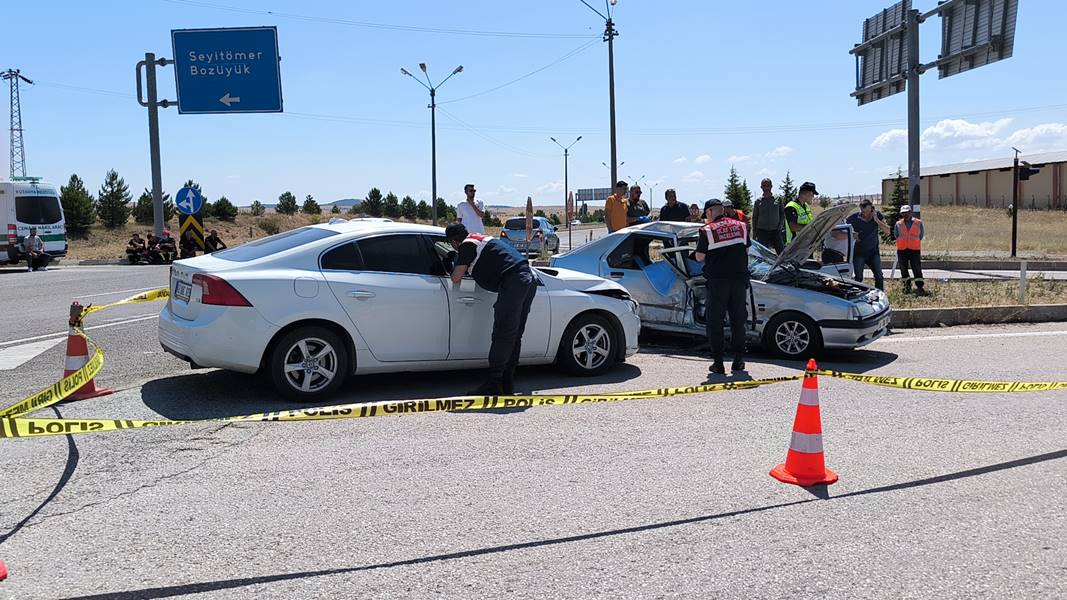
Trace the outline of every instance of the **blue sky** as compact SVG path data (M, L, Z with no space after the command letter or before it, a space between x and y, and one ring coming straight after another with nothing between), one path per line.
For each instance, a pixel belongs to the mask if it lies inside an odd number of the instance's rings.
M164 188L173 194L187 178L199 180L210 199L225 195L241 206L257 198L270 204L285 190L322 201L364 196L371 186L428 199L430 187L429 116L427 91L398 71L426 61L436 82L461 63L465 69L438 92L438 189L451 204L461 200L463 183L474 182L486 203L520 205L531 195L539 205L563 204L563 157L549 136L566 143L583 135L570 154L570 188L608 185L607 54L602 21L578 0L528 2L332 1L160 0L76 2L11 2L0 44L1 68L19 68L38 83L22 89L28 172L60 184L77 172L95 193L109 168L117 169L135 193L150 185L146 112L134 99L134 65L148 50L170 58L170 29L275 25L279 29L285 114L181 115L173 108L160 111ZM854 86L854 59L847 52L859 39L862 20L881 9L889 0L720 2L689 0L620 0L614 12L620 36L615 43L620 176L656 183L655 205L666 187L676 187L681 201L697 202L720 194L731 163L755 190L763 175L815 181L823 194L875 193L881 177L905 162L905 93L858 108L849 94ZM924 166L1011 155L1010 144L1029 152L1067 148L1067 84L1061 60L1067 4L1054 0L1031 0L1021 3L1014 58L942 81L932 72L922 77ZM560 34L591 37L470 35L358 26L356 22L475 31ZM923 25L923 61L934 60L939 46L940 20L935 18ZM160 69L161 96L173 99L173 67ZM463 100L569 56L564 61L498 90ZM916 0L916 8L931 9L934 0Z

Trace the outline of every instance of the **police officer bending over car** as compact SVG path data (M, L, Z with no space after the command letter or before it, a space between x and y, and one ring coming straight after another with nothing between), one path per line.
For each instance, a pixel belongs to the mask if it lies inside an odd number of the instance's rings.
M729 315L733 355L732 372L744 371L745 329L747 312L746 295L749 284L748 255L747 248L750 244L747 225L744 221L725 216L721 199L711 199L705 203L705 216L709 221L701 228L695 253L696 260L704 263L703 273L706 279L707 294L706 307L706 329L709 340L713 362L709 369L710 373L725 374L723 361L724 347L723 316L725 312Z
M445 233L447 240L456 251L451 278L454 285L459 285L468 271L478 286L498 294L494 307L494 319L489 357L489 377L481 386L470 392L471 395L514 395L514 373L519 361L521 341L539 281L526 259L511 245L481 234L470 234L463 224L457 223L448 226Z

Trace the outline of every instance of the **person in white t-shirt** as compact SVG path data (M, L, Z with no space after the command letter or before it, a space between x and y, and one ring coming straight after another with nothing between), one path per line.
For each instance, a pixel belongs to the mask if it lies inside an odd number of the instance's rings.
M457 216L460 222L465 226L469 233L484 234L485 231L482 219L484 215L484 206L483 202L475 198L476 190L474 184L465 184L464 191L466 195L466 200L457 207Z

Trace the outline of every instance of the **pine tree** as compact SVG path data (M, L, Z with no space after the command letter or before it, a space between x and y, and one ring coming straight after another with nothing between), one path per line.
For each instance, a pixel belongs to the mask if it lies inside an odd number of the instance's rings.
M314 199L312 195L308 194L306 197L301 210L304 214L315 215L323 213L319 204Z
M381 192L378 188L373 187L368 193L361 205L361 211L371 217L381 217L383 213L384 204Z
M258 199L253 201L250 207L250 211L251 215L256 216L262 216L265 212L265 208L261 202Z
M735 207L740 208L740 203L743 196L743 190L740 177L738 175L735 167L731 166L730 173L727 183L724 189L724 194L725 198L733 202Z
M399 200L395 194L390 191L386 196L384 200L383 211L384 216L388 218L395 219L400 217L400 205Z
M143 225L150 225L154 223L154 210L152 194L148 189L145 189L137 200L133 210L133 216L136 223Z
M298 209L297 203L294 195L291 192L287 191L279 196L275 211L280 214L291 215L296 213Z
M741 192L739 197L740 203L736 199L734 202L735 207L745 213L746 217L750 214L750 210L752 202L752 194L750 189L747 184L747 180L744 180L741 187Z
M93 198L85 188L83 182L76 174L72 174L67 185L60 188L61 195L60 199L64 214L65 225L68 232L80 236L87 234L96 217Z
M900 207L908 203L907 176L902 172L902 168L898 167L898 170L895 176L892 194L887 205L883 200L882 211L885 222L889 225L892 232L895 223L900 217ZM884 236L887 240L891 239L891 234Z
M238 214L238 209L225 196L221 196L218 201L214 204L212 213L215 218L225 221L234 222Z
M556 226L562 225L562 221L558 214L554 213L552 213L549 218L551 223Z
M417 218L420 220L429 220L431 217L431 209L429 204L424 200L420 200L417 206Z
M458 218L455 208L447 204L447 202L442 198L437 198L436 204L437 208L437 217L439 222L443 222L447 224L456 222Z
M418 215L418 207L413 198L409 196L405 196L400 204L400 209L402 217L409 220L415 220Z
M789 202L797 199L798 193L798 189L791 177L790 172L787 171L787 173L779 188L780 192L779 200L783 206Z
M340 214L341 212L340 208L338 205L334 204L331 209L331 214Z
M113 228L125 225L131 213L130 203L132 199L130 195L128 186L115 170L109 170L105 177L105 181L98 194L97 213L104 226L108 228Z
M548 218L547 214L545 213L543 209L539 209L534 212L534 216L539 217Z

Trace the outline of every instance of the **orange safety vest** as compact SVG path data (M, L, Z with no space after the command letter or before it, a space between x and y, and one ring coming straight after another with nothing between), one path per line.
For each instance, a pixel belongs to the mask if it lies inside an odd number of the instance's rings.
M898 235L896 241L897 250L921 250L921 240L920 235L921 221L913 217L911 226L909 228L903 219L897 223Z

